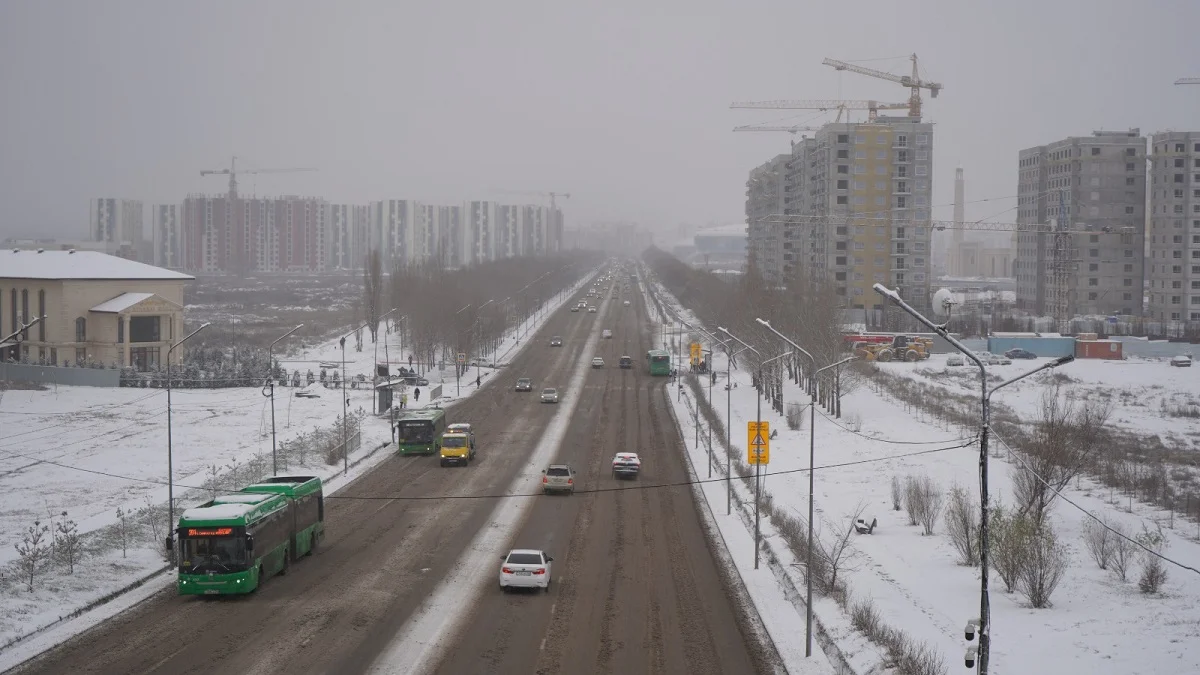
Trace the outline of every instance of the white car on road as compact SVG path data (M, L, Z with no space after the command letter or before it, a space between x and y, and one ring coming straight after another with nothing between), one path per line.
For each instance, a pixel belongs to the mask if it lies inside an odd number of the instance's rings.
M502 564L499 575L499 583L501 590L506 592L511 588L539 588L548 592L552 576L552 558L543 551L530 549L513 549L506 555L502 557Z

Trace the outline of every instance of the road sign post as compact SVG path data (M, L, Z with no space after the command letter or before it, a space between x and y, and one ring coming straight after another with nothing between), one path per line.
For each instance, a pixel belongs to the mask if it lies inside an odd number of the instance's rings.
M466 362L466 354L460 351L456 356L456 397L461 396L461 384L460 382L462 367Z
M761 481L760 466L769 463L769 445L770 435L769 422L761 421L748 421L748 442L747 446L748 458L748 463L753 464L755 468L755 530L754 534L755 568L758 569L760 540L759 511L761 488Z

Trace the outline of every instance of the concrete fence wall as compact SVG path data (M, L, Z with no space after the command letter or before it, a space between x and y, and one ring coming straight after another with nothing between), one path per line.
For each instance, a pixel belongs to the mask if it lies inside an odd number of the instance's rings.
M118 387L120 382L120 369L99 369L75 367L65 367L0 363L0 381L22 381L47 384L106 387Z

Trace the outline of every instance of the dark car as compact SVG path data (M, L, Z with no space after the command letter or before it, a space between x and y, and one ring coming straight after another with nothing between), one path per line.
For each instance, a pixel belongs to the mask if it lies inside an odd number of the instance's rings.
M530 378L522 377L517 380L515 387L515 391L522 392L528 392L532 391L532 382Z
M1003 355L1010 359L1034 359L1038 358L1037 355L1027 350L1020 348L1016 348L1006 351Z
M619 362L619 367L622 369L632 369L632 358L629 356L621 356Z

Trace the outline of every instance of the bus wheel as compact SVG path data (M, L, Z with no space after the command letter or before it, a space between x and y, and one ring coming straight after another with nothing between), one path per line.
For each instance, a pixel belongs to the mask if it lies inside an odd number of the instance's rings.
M265 581L264 568L260 565L258 568L257 582L251 592L257 592L261 587Z
M317 532L313 532L310 536L310 546L308 552L305 554L308 556L312 556L315 552L317 548L319 539Z
M278 573L281 576L286 576L289 570L290 562L290 556L289 551L285 550L283 556L283 560L282 565Z

